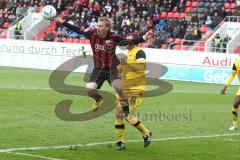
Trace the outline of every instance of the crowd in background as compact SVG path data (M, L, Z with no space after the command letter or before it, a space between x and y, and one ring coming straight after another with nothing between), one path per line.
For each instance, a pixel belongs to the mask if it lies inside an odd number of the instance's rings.
M162 48L162 45L166 45L170 47L174 46L174 39L179 39L190 40L183 43L190 45L193 43L191 40L200 40L205 32L201 30L201 26L207 26L209 30L214 28L227 16L240 16L240 0L157 0L77 0L73 1L69 0L0 0L0 28L4 28L4 23L7 22L11 23L26 13L29 8L33 9L37 12L45 5L50 4L56 7L63 18L63 19L72 24L80 27L83 29L96 27L98 16L106 16L112 19L113 23L112 31L123 36L131 32L135 32L142 36L148 29L153 29L155 34L154 38L149 43L147 47ZM50 36L52 38L47 40L52 40L56 37L63 38L61 37L84 38L82 35L79 35L61 26L58 26L48 33L46 33L46 37ZM231 4L233 3L236 5L234 9L227 10L225 4L227 3Z

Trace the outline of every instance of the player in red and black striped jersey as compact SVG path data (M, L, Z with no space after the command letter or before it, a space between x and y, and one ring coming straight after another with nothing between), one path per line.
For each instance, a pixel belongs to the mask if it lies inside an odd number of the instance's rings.
M131 40L131 41L124 39L119 35L115 34L111 32L111 22L109 18L104 17L100 17L98 20L97 27L96 29L82 30L78 27L70 24L66 22L60 18L56 18L57 22L62 24L64 26L75 32L86 36L86 38L90 40L91 47L93 52L94 62L94 68L86 86L88 95L96 101L93 106L93 111L96 111L103 101L101 95L97 93L97 89L100 89L104 81L107 80L110 85L112 85L115 90L120 98L120 101L126 116L129 114L129 110L127 98L123 92L121 79L117 69L118 64L119 66L119 61L115 53L116 46L120 45L127 42L128 43L138 44L152 37L153 33L150 31L146 33L143 37L136 39Z

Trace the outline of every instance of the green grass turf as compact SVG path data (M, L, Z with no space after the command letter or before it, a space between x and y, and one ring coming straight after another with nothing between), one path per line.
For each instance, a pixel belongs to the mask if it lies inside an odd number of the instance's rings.
M54 146L76 144L84 144L102 142L115 142L114 117L114 110L98 118L82 122L69 122L63 121L57 118L54 111L55 105L60 101L64 99L72 99L74 102L71 111L75 113L84 112L89 110L92 103L91 99L87 97L62 94L54 91L49 87L48 80L51 73L50 71L0 67L1 80L0 87L0 149L43 146ZM231 86L225 96L219 95L222 85L185 82L167 81L173 85L173 89L170 93L156 97L145 98L137 112L143 122L153 133L153 139L162 139L172 137L182 137L223 134L240 133L239 131L230 132L228 129L231 124L231 108L234 96L238 86ZM63 149L47 149L32 151L14 151L16 152L27 153L68 160L91 159L152 159L203 160L207 159L230 160L239 160L240 140L240 136L232 136L227 137L203 138L197 138L181 140L159 141L154 141L149 148L143 148L142 142L126 143L126 151L116 151L114 144L102 145L87 147L81 147L75 150ZM0 152L0 160L37 160L42 158L23 156ZM82 74L74 73L69 76L65 83L76 85L85 85ZM141 140L141 134L136 131L133 127L126 125L126 140ZM103 88L106 92L113 92L112 88L106 83Z

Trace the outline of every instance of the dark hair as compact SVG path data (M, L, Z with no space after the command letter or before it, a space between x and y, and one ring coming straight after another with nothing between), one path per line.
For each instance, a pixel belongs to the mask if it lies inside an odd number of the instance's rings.
M135 32L136 33L130 33L126 35L126 38L130 36L132 36L133 39L139 38L139 34Z

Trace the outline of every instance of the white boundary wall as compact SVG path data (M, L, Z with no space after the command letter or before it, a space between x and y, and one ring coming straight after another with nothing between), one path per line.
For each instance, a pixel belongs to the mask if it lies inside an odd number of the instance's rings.
M160 78L165 79L202 82L211 83L224 83L228 77L230 73L231 69L230 69L235 60L239 58L239 56L235 54L207 53L202 52L184 51L165 50L157 49L143 49L146 53L148 62L151 62L165 65L168 69L168 72ZM0 66L4 66L25 68L42 69L53 70L68 60L74 57L83 55L81 49L83 46L89 55L92 54L90 45L62 43L53 42L33 41L11 40L0 39ZM80 67L75 71L79 72L86 72L86 65ZM92 64L91 58L86 64ZM234 83L236 85L236 79Z

